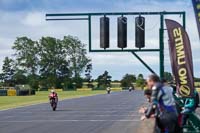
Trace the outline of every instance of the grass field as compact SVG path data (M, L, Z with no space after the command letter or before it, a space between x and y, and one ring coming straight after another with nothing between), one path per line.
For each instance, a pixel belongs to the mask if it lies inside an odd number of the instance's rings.
M45 103L48 102L48 98L49 92L36 92L36 95L30 96L1 96L0 99L0 110L12 108L23 106L35 104L41 103ZM103 91L68 91L58 92L59 100L74 98L76 98L84 96L89 96L99 94L105 94L106 92L102 90Z

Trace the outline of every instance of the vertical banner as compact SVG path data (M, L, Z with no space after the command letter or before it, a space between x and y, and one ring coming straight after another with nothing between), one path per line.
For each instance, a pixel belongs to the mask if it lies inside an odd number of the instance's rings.
M196 18L197 26L199 34L199 39L200 37L200 0L192 0L193 5L194 9L195 16Z
M169 41L169 50L171 62L172 71L176 81L177 91L182 97L193 97L194 87L193 67L192 55L189 37L188 37L187 33L181 25L175 21L167 19L165 19L165 21L168 33Z

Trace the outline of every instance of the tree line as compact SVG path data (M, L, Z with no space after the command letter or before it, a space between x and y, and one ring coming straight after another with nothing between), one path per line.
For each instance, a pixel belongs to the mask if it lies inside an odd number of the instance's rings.
M90 58L87 55L86 49L84 44L77 38L72 36L64 36L63 39L59 39L52 37L43 37L39 40L35 41L27 37L19 37L16 39L12 48L14 52L11 57L5 57L2 68L2 72L0 75L0 79L4 86L13 86L17 84L29 84L33 88L43 87L48 88L54 87L57 88L62 88L66 87L69 88L73 86L74 83L77 87L81 86L81 73L85 70L86 66L90 64L91 62Z
M5 57L2 68L2 73L0 73L1 86L14 86L20 84L29 84L32 88L36 89L41 88L59 88L66 89L81 88L84 82L88 82L88 87L93 89L94 85L93 86L92 82L97 82L97 88L102 88L111 87L112 76L106 71L100 75L94 80L91 75L92 67L91 59L87 55L86 47L77 37L69 36L64 36L61 40L53 37L43 37L40 39L35 41L27 37L18 37L14 42L12 47L13 53L11 57ZM121 87L132 87L134 82L136 86L141 87L145 87L145 80L142 74L137 75L131 74L125 74L119 82L121 83ZM173 80L172 74L166 71L164 75L168 82ZM81 77L81 75L84 71L86 77Z

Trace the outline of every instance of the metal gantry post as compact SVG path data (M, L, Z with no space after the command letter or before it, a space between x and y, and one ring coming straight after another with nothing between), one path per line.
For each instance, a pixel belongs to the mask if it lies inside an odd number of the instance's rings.
M182 19L183 23L183 28L186 29L186 23L185 19L186 15L184 11L183 14L181 15L183 15Z
M160 56L159 54L160 58L160 76L162 80L164 77L164 16L162 13L160 16L160 36L159 34L160 43L159 41L160 45L159 48L160 46L160 54L159 52Z
M152 68L150 67L146 64L147 63L143 61L135 52L130 52L144 65L151 73L156 74L153 70L154 69L150 69Z
M89 41L88 39L89 43L89 52L92 50L91 45L91 15L88 15L88 31L89 39L88 37Z

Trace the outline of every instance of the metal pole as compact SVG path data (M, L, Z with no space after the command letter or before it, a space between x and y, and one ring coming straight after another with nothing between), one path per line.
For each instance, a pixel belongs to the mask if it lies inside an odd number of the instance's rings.
M91 15L88 15L88 29L89 39L88 37L89 41L88 39L89 43L89 53L91 50Z
M164 16L162 13L160 16L160 37L159 35L160 41L160 78L163 79L164 77Z
M168 12L165 11L161 12L104 12L88 13L58 13L46 14L46 17L50 17L61 16L59 17L68 16L86 16L90 15L92 16L96 16L107 15L105 16L112 15L161 15L159 14L168 15L175 15L184 13L182 12Z
M182 18L183 24L183 28L186 29L186 23L185 19L186 15L184 11L183 13L183 17Z
M73 20L88 20L88 18L60 18L56 19L52 18L48 19L47 17L46 21L61 21L70 20L68 21Z
M120 50L122 49L109 49L103 50L105 49L100 50L102 49L93 49L89 52L158 52L161 50L159 49L126 49Z

